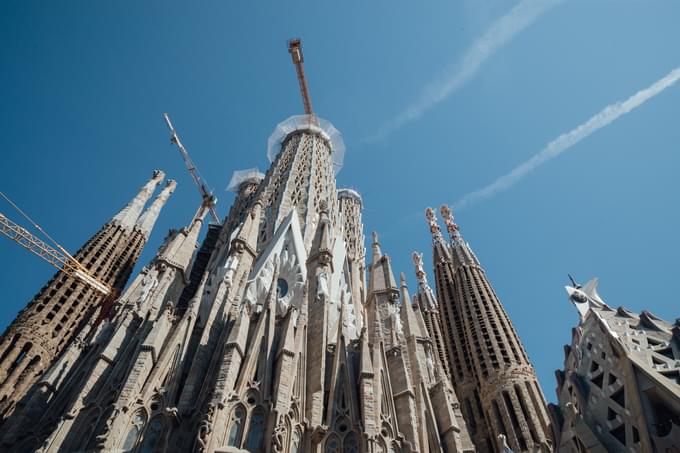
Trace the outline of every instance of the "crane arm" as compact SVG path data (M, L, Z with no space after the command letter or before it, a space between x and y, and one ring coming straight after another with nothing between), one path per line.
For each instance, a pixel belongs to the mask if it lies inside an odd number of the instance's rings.
M288 50L291 55L293 63L295 66L301 94L304 106L305 113L311 116L315 120L315 115L313 111L311 99L304 71L304 59L301 46L301 39L291 39L288 43Z
M13 240L26 249L43 259L56 268L71 276L76 277L102 294L107 295L111 294L111 288L91 275L78 261L44 242L22 227L12 221L0 212L0 232L8 238Z
M183 159L184 163L200 193L214 221L219 224L220 222L219 217L215 209L215 205L217 200L201 177L195 165L191 159L186 149L181 142L179 137L171 122L168 113L163 113L165 121L171 134L171 142L177 146Z

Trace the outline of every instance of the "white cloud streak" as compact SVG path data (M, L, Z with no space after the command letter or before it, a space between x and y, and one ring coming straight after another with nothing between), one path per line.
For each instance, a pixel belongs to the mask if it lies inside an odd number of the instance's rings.
M405 124L421 117L424 113L459 89L476 74L485 61L510 41L516 35L536 21L541 15L564 0L522 0L505 15L492 23L482 36L477 39L467 48L460 61L449 68L442 76L425 86L418 99L393 119L381 127L376 134L364 140L370 142L382 140Z
M480 189L467 194L454 204L455 208L460 209L489 198L512 187L531 172L547 162L563 153L598 130L610 124L623 115L630 112L644 103L662 92L680 80L680 67L674 69L667 75L650 86L639 91L624 101L617 102L606 107L583 124L551 141L546 147L529 159L518 166L508 173L498 178L490 184Z

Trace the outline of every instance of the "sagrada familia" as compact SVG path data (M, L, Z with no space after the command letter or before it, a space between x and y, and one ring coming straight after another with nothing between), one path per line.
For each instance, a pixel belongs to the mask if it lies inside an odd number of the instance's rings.
M169 181L145 212L144 208L165 175L157 170L136 196L74 255L95 276L120 291L113 301L101 297L81 281L60 272L48 282L8 328L0 341L0 450L16 452L266 452L383 453L680 451L680 320L671 325L649 314L610 309L591 285L568 287L569 297L581 314L572 345L566 349L565 370L558 372L558 405L547 405L527 353L481 265L446 206L424 213L432 238L434 289L429 285L421 253L412 255L418 288L410 292L403 273L398 280L375 232L366 256L361 194L352 189L337 189L335 176L345 148L337 129L311 112L281 122L268 142L271 166L264 175L254 171L236 174L231 184L237 196L223 223L210 223L200 245L196 247L210 207L204 200L184 227L170 232L153 259L126 285L144 244L176 183Z

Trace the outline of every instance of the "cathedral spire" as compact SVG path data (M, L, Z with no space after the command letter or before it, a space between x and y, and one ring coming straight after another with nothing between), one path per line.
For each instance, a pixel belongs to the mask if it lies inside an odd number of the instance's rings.
M464 414L477 446L492 445L494 439L500 434L506 434L509 446L516 452L534 451L541 443L550 439L552 435L542 395L535 391L538 387L535 373L513 325L474 253L461 236L450 208L444 204L440 209L452 242L434 241L433 246L433 257L444 338L451 361L450 373L458 396L466 409ZM535 411L528 410L532 405Z
M453 242L457 242L462 240L459 229L458 225L455 223L452 209L447 205L440 205L440 212L444 221L451 240Z
M372 265L374 265L378 262L381 257L382 259L382 253L379 241L378 233L374 231L373 233L372 231Z
M145 212L137 220L136 224L147 238L152 230L162 208L163 208L170 196L174 191L176 187L176 182L173 180L168 180L164 188Z
M440 262L447 262L452 260L450 248L443 237L434 209L429 207L425 209L425 217L432 235L433 253L433 260L435 263Z
M205 217L209 211L209 205L202 203L189 226L173 233L174 237L169 240L160 253L159 259L170 265L176 267L183 275L188 282L189 271L199 234Z
M257 249L257 241L260 222L261 217L262 203L261 199L257 198L255 201L249 213L246 215L242 225L236 237L233 242L249 250L253 257L256 253Z
M422 254L414 251L412 254L412 260L414 264L416 277L419 285L418 291L415 296L419 305L421 310L438 310L438 304L431 288L428 283L426 273L423 266Z
M393 291L398 298L398 288L392 270L390 257L382 254L378 240L378 234L373 231L373 242L372 246L373 252L372 264L370 268L369 291L375 293L389 290Z
M412 254L412 260L414 264L416 277L420 287L428 287L427 277L423 265L422 253L419 253L415 251Z
M454 262L454 266L465 265L480 266L479 261L469 245L463 238L461 234L458 226L455 222L452 210L446 205L440 205L440 211L447 227L450 238L450 247L446 247L452 252L450 254Z
M425 209L425 215L428 222L433 239L435 242L439 241L443 241L443 237L441 231L434 209L430 207Z
M405 274L402 272L400 276L401 304L401 319L404 330L404 333L407 338L411 336L424 337L424 327L417 318L413 308L407 286Z
M146 203L153 193L158 184L162 181L165 176L164 172L160 170L154 170L152 177L139 191L135 197L117 214L113 217L112 221L121 225L123 228L130 229L135 225Z

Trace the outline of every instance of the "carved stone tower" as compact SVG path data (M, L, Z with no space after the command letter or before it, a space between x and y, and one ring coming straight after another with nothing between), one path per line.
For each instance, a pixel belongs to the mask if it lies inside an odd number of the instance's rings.
M422 254L413 251L412 257L415 267L415 271L418 284L418 290L413 297L418 309L422 315L429 335L432 340L435 353L439 358L446 373L449 378L451 377L451 366L448 359L447 348L442 329L440 313L440 308L431 288L428 284L426 274L423 267Z
M448 207L442 205L441 212L450 236L450 243L443 238L433 210L428 207L426 214L433 237L433 261L443 330L449 358L452 378L458 396L461 401L466 422L477 448L486 451L500 451L499 439L503 435L514 452L548 451L552 442L552 432L544 398L531 364L510 320L490 284L475 254L463 239Z
M355 190L336 190L335 174L341 167L344 145L339 132L328 122L310 112L279 123L269 140L270 167L263 177L252 171L237 174L230 185L237 197L222 226L212 226L198 253L194 249L206 211L203 205L185 228L172 232L149 265L143 269L115 303L111 315L99 324L91 321L41 378L0 432L0 446L19 452L105 451L124 452L177 451L212 452L403 453L469 453L474 451L455 393L420 311L412 304L403 278L397 287L389 256L384 255L374 233L370 266L366 268L361 197Z
M269 141L271 166L264 176L239 178L230 185L238 195L222 227L212 227L198 254L191 258L206 209L201 208L186 227L172 233L155 257L114 304L114 314L99 325L88 323L88 341L73 342L41 379L0 433L0 445L23 451L135 451L375 453L402 452L474 452L453 387L421 314L412 304L404 280L397 286L389 257L383 254L375 234L367 284L361 196L354 190L336 190L335 174L341 165L344 146L339 132L328 122L312 114L292 117L278 125Z
M105 301L103 296L76 278L59 271L40 291L5 331L0 342L0 410L3 419L13 411L17 403L30 387L69 344L88 319L99 315L98 309ZM151 178L128 204L81 247L74 257L81 263L97 278L119 292L125 285L142 250L161 208L174 189L175 183L171 181L143 215L144 206L165 174L156 170Z

